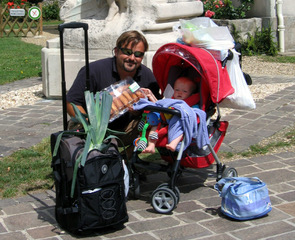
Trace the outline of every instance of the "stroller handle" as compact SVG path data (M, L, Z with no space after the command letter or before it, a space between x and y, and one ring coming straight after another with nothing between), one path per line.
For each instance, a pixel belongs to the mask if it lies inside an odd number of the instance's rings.
M161 112L163 113L175 115L180 118L181 116L181 112L175 109L161 107L155 106L147 106L143 109L145 110L155 112Z

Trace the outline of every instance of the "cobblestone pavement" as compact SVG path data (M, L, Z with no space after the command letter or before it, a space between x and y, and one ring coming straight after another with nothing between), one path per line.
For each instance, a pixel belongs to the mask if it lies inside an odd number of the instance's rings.
M103 229L85 239L140 239L144 240L155 239L167 240L172 239L208 239L212 240L231 239L283 239L295 239L295 159L294 152L287 151L270 155L248 158L243 158L227 163L232 167L236 168L240 176L257 177L267 183L273 207L272 211L266 217L249 221L234 221L223 216L220 212L221 199L213 188L215 180L212 176L213 166L207 169L201 169L185 171L177 183L180 190L180 202L171 215L164 215L155 213L150 204L150 194L160 183L169 181L167 173L160 173L148 175L146 181L142 182L140 199L127 201L129 220L122 229ZM257 103L257 109L249 111L236 110L224 118L230 121L230 125L222 147L221 151L241 151L282 129L287 126L293 125L295 118L295 85L274 94ZM27 195L21 198L0 200L0 239L75 239L79 237L68 234L57 225L54 216L54 205L55 195L54 191L48 191L39 194ZM62 129L61 104L60 100L43 100L31 106L24 106L0 111L0 124L1 128L0 137L0 153L5 156L20 148L25 148L35 144L52 133ZM254 84L265 81L270 82L295 81L290 77L253 77ZM22 82L20 80L16 86L21 86Z

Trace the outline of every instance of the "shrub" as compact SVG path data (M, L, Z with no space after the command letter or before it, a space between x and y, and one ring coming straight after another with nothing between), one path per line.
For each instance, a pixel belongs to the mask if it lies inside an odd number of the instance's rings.
M60 9L58 1L57 0L51 3L44 3L42 9L42 13L44 21L45 20L60 20L60 16L59 15Z
M248 33L248 39L244 42L242 44L242 53L245 55L249 55L249 56L253 55L257 55L264 54L271 56L276 56L278 53L278 47L276 42L274 42L273 31L270 26L266 28L262 28L260 32L257 28L253 36Z
M204 8L204 16L216 19L238 19L245 18L246 16L246 12L250 10L251 6L254 2L254 0L239 0L240 2L239 6L235 7L232 2L232 0L200 0L203 2Z

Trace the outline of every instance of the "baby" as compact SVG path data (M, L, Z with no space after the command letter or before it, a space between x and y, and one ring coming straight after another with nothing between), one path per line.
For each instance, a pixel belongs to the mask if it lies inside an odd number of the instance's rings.
M174 86L174 92L173 97L174 99L185 100L197 91L197 84L191 79L187 77L180 77L175 81ZM148 140L148 146L141 152L144 153L155 153L155 148L157 140L157 138L152 137L158 134L156 132L157 126L153 126L150 131L149 137ZM170 143L166 144L166 147L169 151L170 149L173 153L176 149L178 144L181 140L183 136L183 134L181 134L181 135L171 141ZM148 89L143 89L149 100L153 102L156 102L157 100L150 90Z

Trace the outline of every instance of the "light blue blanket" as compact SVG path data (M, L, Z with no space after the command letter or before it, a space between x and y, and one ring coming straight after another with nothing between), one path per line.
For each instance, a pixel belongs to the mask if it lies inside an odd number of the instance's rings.
M185 136L184 141L184 149L186 149L190 144L193 138L196 138L198 148L202 148L204 146L209 144L209 139L206 122L206 113L202 110L195 108L191 108L186 102L182 100L170 99L165 99L159 100L155 103L151 102L146 99L140 99L138 103L134 104L133 109L136 110L141 110L147 106L154 106L166 108L171 107L181 112L181 118L174 116L170 120L168 128L168 141L169 143L176 138L182 134ZM200 123L198 124L197 120L198 116ZM179 150L179 146L178 144L177 150Z

